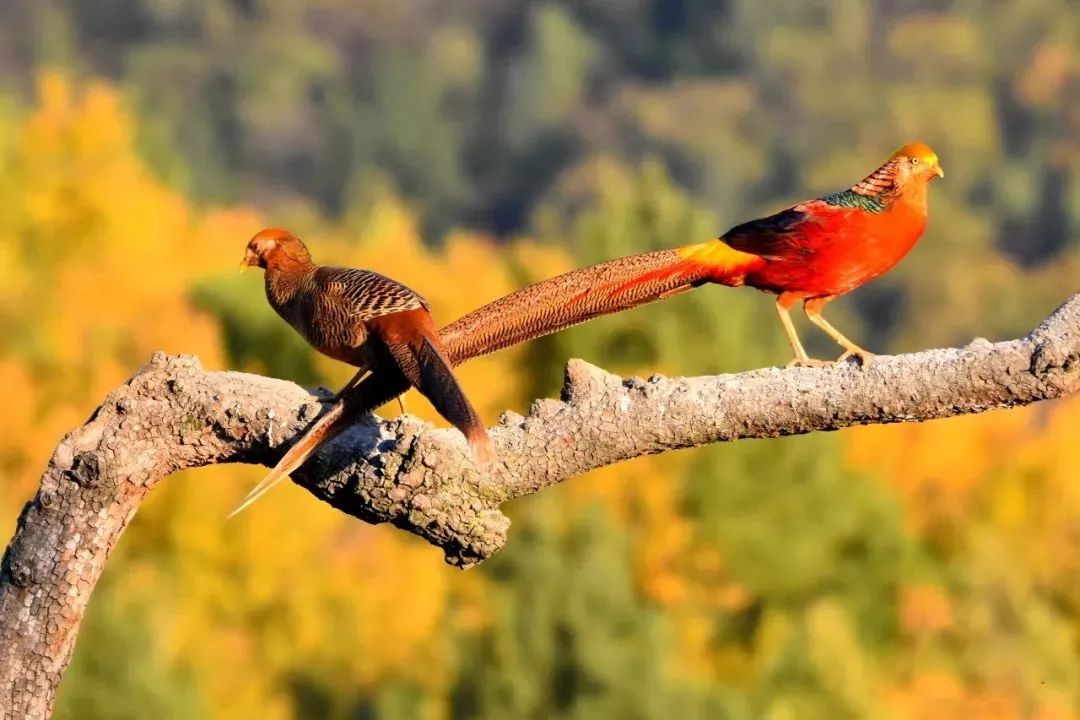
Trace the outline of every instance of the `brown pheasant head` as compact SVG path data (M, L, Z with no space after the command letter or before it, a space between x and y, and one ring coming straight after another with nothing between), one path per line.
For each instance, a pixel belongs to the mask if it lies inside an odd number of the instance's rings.
M259 267L265 269L276 269L292 265L307 265L311 263L311 255L301 240L290 232L279 228L268 228L259 232L249 240L241 267Z

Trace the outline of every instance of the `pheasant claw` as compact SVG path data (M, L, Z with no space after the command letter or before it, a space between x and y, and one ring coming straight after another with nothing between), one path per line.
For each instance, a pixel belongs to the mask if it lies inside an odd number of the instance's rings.
M858 347L853 347L848 349L838 358L837 363L844 363L850 360L855 360L858 367L866 367L875 356L875 354Z

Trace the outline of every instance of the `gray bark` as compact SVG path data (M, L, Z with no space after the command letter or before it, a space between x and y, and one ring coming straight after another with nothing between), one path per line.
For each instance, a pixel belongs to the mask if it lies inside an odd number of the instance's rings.
M577 359L568 362L562 398L534 401L527 417L507 412L490 434L500 461L484 476L475 470L464 440L456 431L437 429L408 415L391 420L368 418L321 449L293 479L320 500L367 522L389 522L442 548L449 563L466 568L489 557L505 545L509 523L500 506L592 469L642 455L718 442L834 430L856 424L914 422L1056 399L1080 390L1080 295L1075 295L1025 338L996 343L980 340L960 349L940 349L900 356L876 357L865 369L846 364L820 368L767 369L714 377L622 379ZM44 718L49 715L61 677L71 657L79 624L110 552L147 493L161 480L181 469L231 462L274 464L287 442L318 416L322 406L307 390L286 381L239 373L204 371L195 357L157 355L127 383L111 392L87 423L64 437L44 472L39 491L23 512L0 569L0 718Z

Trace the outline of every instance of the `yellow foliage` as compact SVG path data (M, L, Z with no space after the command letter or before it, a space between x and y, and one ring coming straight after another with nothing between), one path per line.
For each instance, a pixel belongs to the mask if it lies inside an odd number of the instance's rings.
M1030 427L1032 414L1038 410L1003 411L918 424L895 426L869 426L854 428L846 434L847 460L854 469L876 472L903 496L903 505L915 530L922 532L935 528L952 528L962 523L970 510L972 495L986 472L1015 451L1014 442Z
M1074 528L1080 519L1080 450L1075 441L1075 429L1080 423L1080 400L1068 399L1056 403L899 427L860 427L846 434L847 460L857 469L874 472L899 492L913 529L948 547L980 521L1008 534L1025 568L1041 581L1057 586L1080 606L1080 594L1072 588L1080 566L1076 550L1080 547Z
M1018 689L1007 682L990 684L965 684L961 679L943 672L917 674L905 683L887 689L882 695L890 720L952 720L956 718L977 718L981 720L1067 720L1076 716L1070 708L1068 699L1056 693L1046 693L1037 699L1026 701Z
M911 637L925 637L939 634L954 628L954 615L951 601L948 595L939 588L927 585L901 587L900 628Z
M31 494L38 474L62 433L83 421L95 403L144 363L154 350L197 353L209 368L226 365L216 322L193 307L188 295L195 281L235 269L244 242L264 221L247 208L197 211L149 173L135 153L132 124L115 90L101 82L78 86L62 75L48 72L39 78L38 102L1 169L0 257L11 268L0 301L6 336L29 339L1 346L0 373L12 411L1 416L0 534L11 534L20 504ZM463 625L483 623L479 574L462 575L441 563L437 550L389 528L373 528L303 498L293 486L279 491L237 521L226 523L223 517L262 470L214 467L170 479L145 503L123 546L153 549L163 557L151 564L129 556L115 602L145 594L155 597L156 634L173 658L191 668L217 718L292 718L291 697L281 678L315 672L354 687L369 686L387 677L406 678L434 691L446 683L444 647L434 639L444 623L453 622L451 596L462 595ZM320 261L379 269L422 291L442 324L517 287L517 279L489 239L461 232L439 251L426 247L408 210L393 198L383 198L355 236L340 228L320 229L308 238ZM521 393L511 351L464 366L460 378L489 422L495 412ZM544 266L568 267L564 256L521 242L505 250L510 257L542 258ZM345 379L351 371L321 358L328 374ZM426 403L416 402L409 409L434 420Z

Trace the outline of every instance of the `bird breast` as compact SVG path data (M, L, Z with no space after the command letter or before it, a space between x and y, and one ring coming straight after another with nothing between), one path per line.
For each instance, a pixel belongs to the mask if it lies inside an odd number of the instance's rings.
M345 363L359 365L367 355L364 347L370 334L365 323L350 312L349 306L335 294L317 286L313 278L275 278L268 274L266 287L268 301L276 312L317 350L327 356Z
M876 214L852 211L820 216L800 229L789 245L794 251L768 258L765 266L747 276L747 284L772 292L786 292L809 297L821 297L842 295L881 275L896 265L916 244L926 225L926 215L899 203L884 213Z

